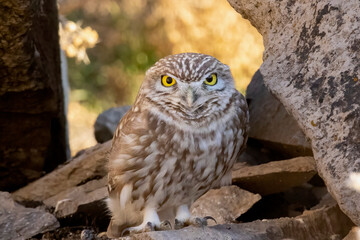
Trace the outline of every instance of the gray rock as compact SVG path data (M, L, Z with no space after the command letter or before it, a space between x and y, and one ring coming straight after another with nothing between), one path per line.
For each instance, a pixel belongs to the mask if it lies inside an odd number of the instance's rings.
M237 217L244 213L248 210L257 202L261 199L261 195L252 193L235 186L225 186L218 189L214 189L210 190L193 203L191 207L191 212L193 216L201 217L210 216L214 218L218 224L230 223L235 222ZM215 225L215 223L210 220L208 220L209 225Z
M232 180L233 184L237 185L246 190L263 195L266 195L285 191L293 187L298 186L310 180L316 173L315 161L313 157L299 157L288 160L276 161L254 166L244 166L244 164L238 163L235 164L232 174Z
M351 221L339 208L334 200L330 198L317 206L313 209L305 212L300 216L293 218L285 218L266 220L258 220L250 223L217 225L215 226L202 228L188 227L180 230L172 231L163 231L138 234L126 239L150 240L155 239L159 240L168 239L176 240L193 239L211 239L209 240L222 239L261 240L294 239L342 239L349 231L353 225Z
M71 188L85 183L93 179L104 177L107 173L106 166L107 160L106 158L111 146L111 141L97 145L86 150L80 155L75 157L71 160L60 166L52 172L37 180L18 190L12 194L14 199L17 201L42 201L58 194Z
M131 107L132 106L123 106L121 107L117 107L111 108L101 113L97 118L94 126L95 130L95 137L97 141L97 142L102 143L112 139L114 133L120 120L126 113Z
M304 134L293 117L286 111L284 107L269 91L264 84L261 73L258 70L253 77L247 89L246 96L249 102L250 122L250 128L249 137L260 141L264 146L281 152L289 157L306 156L311 156L312 154L311 146Z
M340 205L341 209L358 225L360 225L360 193L346 186L350 172L360 172L360 107L359 101L360 91L360 39L360 20L358 16L360 11L360 4L359 0L337 1L330 0L314 1L301 1L287 0L283 1L263 0L228 0L231 5L254 25L263 37L265 49L262 65L260 71L266 85L292 115L306 135L310 139L319 174L324 180L330 192Z
M96 235L94 231L92 230L86 229L82 231L81 234L81 240L94 240L96 239Z
M27 239L38 234L53 230L59 227L60 225L56 218L51 214L39 209L27 208L13 201L13 200L10 194L6 192L0 192L0 239L5 240L23 239Z

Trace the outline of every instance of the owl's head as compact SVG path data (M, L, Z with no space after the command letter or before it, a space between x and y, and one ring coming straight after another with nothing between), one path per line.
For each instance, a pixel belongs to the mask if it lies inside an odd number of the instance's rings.
M175 114L186 120L199 119L223 110L236 90L235 90L233 77L228 66L211 56L197 53L180 53L182 54L171 55L159 60L156 64L147 71L145 78L140 91L141 95L161 110L171 114Z

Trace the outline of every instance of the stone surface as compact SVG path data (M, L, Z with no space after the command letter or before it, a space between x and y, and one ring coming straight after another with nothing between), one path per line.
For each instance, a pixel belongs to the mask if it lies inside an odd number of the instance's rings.
M330 198L326 201L321 203L312 210L306 211L303 215L293 218L283 218L268 220L258 220L250 223L217 225L212 227L199 228L189 227L180 230L172 231L168 231L152 232L135 235L131 239L144 239L148 240L155 239L159 240L166 239L178 240L189 239L220 239L263 240L294 239L342 239L349 231L353 225L351 221L339 208L334 200Z
M261 199L261 195L251 193L236 186L225 186L218 189L214 189L210 190L193 203L191 207L191 211L192 215L200 217L211 216L216 220L217 224L231 223L236 221L237 216L238 217L252 207L254 203L255 203ZM214 221L208 220L209 225L215 225Z
M82 231L80 236L81 240L96 240L96 235L94 231L87 229L86 229Z
M262 65L260 71L266 85L270 90L293 116L305 134L310 139L319 174L324 180L330 192L340 205L341 209L358 225L360 225L360 193L346 186L349 173L360 172L360 106L359 102L360 90L360 38L360 20L359 16L360 4L358 0L339 1L335 0L302 1L286 0L282 1L268 0L257 0L253 1L239 0L228 0L232 7L250 21L262 35L265 48Z
M360 238L360 228L358 227L353 227L349 233L342 239L345 240L359 240Z
M74 214L78 211L79 207L85 207L89 204L93 204L95 202L104 200L108 194L106 186L107 182L107 177L97 180L93 180L86 183L82 185L70 188L50 198L45 200L44 204L50 207L55 207L54 215L59 218L68 216ZM94 208L93 211L97 211Z
M10 194L6 192L0 192L0 239L5 240L27 239L38 234L53 230L60 226L60 225L56 218L51 214L39 209L27 208L13 201Z
M18 190L12 194L15 200L20 201L43 201L55 195L68 189L85 183L91 180L102 178L107 174L106 167L107 160L106 157L111 145L111 141L97 145L84 151L83 153L55 169L54 171Z
M316 169L314 159L313 157L299 157L288 160L276 161L254 166L244 166L244 164L238 163L235 164L232 174L232 182L240 187L249 191L263 195L282 192L291 188L305 183L313 177L316 173Z
M250 121L250 128L249 137L258 140L266 147L279 151L288 157L307 156L311 156L312 154L311 146L304 134L293 117L286 111L284 107L269 91L264 84L261 73L258 70L253 77L246 91L246 97L249 103Z
M1 35L0 50L0 137L0 190L13 191L42 176L44 172L49 172L61 163L66 162L66 139L63 91L61 82L59 49L57 0L39 1L9 0L1 0L0 5L0 31Z
M121 107L117 107L111 108L103 112L98 116L94 125L95 131L95 137L97 141L97 142L102 143L112 139L114 133L120 120L126 113L130 108L130 106L123 106Z

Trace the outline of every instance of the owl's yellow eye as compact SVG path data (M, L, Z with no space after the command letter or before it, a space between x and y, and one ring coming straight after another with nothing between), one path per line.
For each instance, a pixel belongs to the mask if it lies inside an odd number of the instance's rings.
M217 82L217 77L216 73L212 73L214 74L211 74L211 76L207 77L204 82L206 85L214 86Z
M162 85L166 87L169 87L175 84L176 83L175 79L167 75L163 75L161 78Z

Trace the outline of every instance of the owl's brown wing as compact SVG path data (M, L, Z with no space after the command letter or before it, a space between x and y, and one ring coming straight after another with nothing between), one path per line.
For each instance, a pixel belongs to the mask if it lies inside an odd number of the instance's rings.
M246 99L239 91L238 93L239 103L239 107L237 110L237 116L239 120L239 128L242 129L243 133L243 138L244 138L242 146L241 146L236 159L239 159L239 157L246 147L246 145L250 128L249 121L249 112L248 105L246 101Z
M129 181L131 177L129 173L141 169L143 166L143 160L146 156L145 148L150 144L152 139L148 124L148 110L139 111L139 108L134 105L124 116L119 123L114 135L112 142L112 148L110 152L108 165L109 173L108 177L109 183L108 190L109 188L109 195L113 194L113 191L117 192L121 190L124 184Z
M114 135L112 143L112 148L109 154L108 171L108 184L109 200L108 204L113 214L113 216L108 228L108 236L119 237L124 229L128 227L140 224L141 217L135 208L131 206L127 206L125 211L120 206L122 202L125 206L127 200L121 199L120 195L122 190L126 184L135 182L139 178L137 171L144 168L144 163L143 159L146 157L147 151L145 150L151 143L152 139L149 127L148 126L148 111L143 108L140 112L140 108L134 105L124 116L119 123Z

